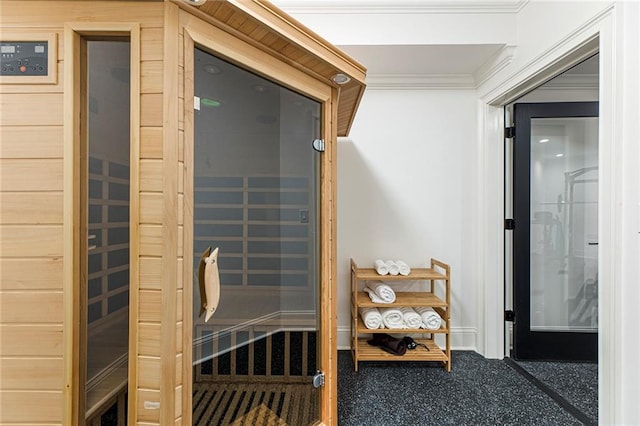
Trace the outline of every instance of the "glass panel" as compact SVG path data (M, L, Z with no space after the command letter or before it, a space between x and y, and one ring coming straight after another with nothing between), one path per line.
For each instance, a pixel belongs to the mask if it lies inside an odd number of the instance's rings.
M566 331L597 332L598 228L598 117L581 118L535 118L531 120L531 232L530 237L531 329L535 331Z
M107 395L127 382L129 298L129 175L130 131L130 42L113 41L87 41L88 172L88 226L87 351L87 408L89 412Z
M276 425L279 418L288 424L313 424L318 418L318 393L310 384L317 367L318 239L319 212L318 169L319 154L312 149L312 141L320 136L321 104L196 48L195 53L195 94L199 101L195 113L194 170L194 298L193 303L194 424L227 424L255 414L258 409ZM215 294L216 280L212 278L201 290L198 268L204 251L218 247L215 276L219 277L219 304L209 321L201 310L206 295ZM213 410L206 407L207 395L213 396L218 395L242 395ZM262 403L253 403L245 398L262 399Z

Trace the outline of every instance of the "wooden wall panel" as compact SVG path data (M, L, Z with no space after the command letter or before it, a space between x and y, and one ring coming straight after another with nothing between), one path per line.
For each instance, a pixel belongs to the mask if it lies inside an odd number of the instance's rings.
M140 225L140 254L146 256L156 256L160 257L162 254L162 250L165 243L162 235L163 226L155 225Z
M62 363L70 354L64 354L62 301L63 297L63 192L64 140L63 129L65 117L64 98L73 87L65 88L65 23L77 23L88 30L94 22L99 31L109 28L108 22L141 25L140 41L141 63L132 63L132 71L139 67L141 71L140 84L132 84L132 90L155 94L141 100L142 122L154 126L151 131L140 131L140 151L143 158L162 158L162 151L155 148L162 145L162 94L163 26L164 2L84 1L32 1L28 2L2 0L2 32L5 28L32 33L57 33L58 77L55 84L0 85L0 239L0 357L13 357L0 361L0 400L0 424L63 423L63 410L71 407L63 402L62 392L64 379ZM147 288L158 287L162 272L161 262L150 260L145 271L131 271L146 282ZM151 181L149 188L161 191L162 182L161 169L150 167L157 177L139 180L143 184ZM142 246L135 242L130 252L135 256L139 249L150 249L152 255L158 252L155 242ZM157 409L150 419L158 423ZM153 298L147 300L151 305L159 303ZM138 144L135 130L132 142ZM135 406L141 401L133 397ZM134 217L144 216L135 211ZM138 119L131 122L138 127ZM132 335L138 331L134 325Z
M27 94L13 93L0 95L0 110L3 112L0 115L0 126L60 126L63 122L62 118L63 108L61 108L63 97L62 93L31 93Z
M0 192L0 216L3 224L63 224L63 211L62 207L63 199L63 192Z
M162 192L163 179L162 172L162 162L157 160L140 160L140 192ZM142 210L145 206L140 205Z
M163 98L162 94L152 93L154 94L143 94L141 97L141 126L146 127L161 127L163 123L162 121L163 113L162 104Z
M63 396L62 391L40 391L40 390L28 392L22 391L12 391L2 390L0 393L0 399L2 402L2 409L0 412L0 423L5 424L60 424L62 418Z
M154 61L161 61L163 58L163 28L143 28L141 32L141 43L144 48L141 51L141 62Z
M139 323L149 322L154 323L160 323L162 319L162 314L161 299L162 295L161 291L149 290L140 290L139 295L139 301L140 305L139 310Z
M160 280L162 273L162 266L163 260L159 257L140 257L140 290L161 290Z
M159 424L160 409L150 410L144 408L144 401L155 403L159 403L161 399L160 390L138 389L138 396L139 394L137 410L139 414L138 418L140 421L137 425L155 425Z
M46 357L59 357L63 355L63 349L62 338L63 330L61 324L53 325L40 325L2 324L0 327L0 334L2 341L0 347L0 356L5 357L29 357L35 355Z
M139 22L142 27L161 27L163 11L162 3L156 4L146 1L137 2L91 1L82 2L74 1L57 1L54 6L48 1L30 1L26 2L19 0L10 1L2 0L2 22L4 26L25 28L58 26L64 22ZM125 11L122 3L127 3Z
M3 324L54 324L62 322L63 310L63 295L61 291L49 292L42 291L36 292L1 292L0 297L2 304L2 311L1 316Z
M141 154L140 152L141 159L162 159L162 127L143 127L141 130Z
M35 257L37 258L0 258L0 290L62 290L61 284L63 263L61 257L51 258Z
M0 191L62 191L63 187L63 176L62 159L0 159Z
M139 346L139 355L146 356L160 356L160 341L157 336L160 336L160 324L156 323L144 323L140 322L138 326Z
M62 356L58 358L8 358L0 359L0 377L2 377L2 384L5 389L20 390L27 390L34 389L56 391L61 391L63 384L63 380L60 373L63 367L63 363Z
M141 64L141 93L149 94L156 93L162 93L163 89L163 61L148 61Z
M161 371L160 364L161 366L161 361L159 357L153 357L139 356L138 359L139 360L138 369L139 378L138 387L144 389L149 389L151 390L160 389Z
M4 126L1 130L2 143L0 145L0 158L62 158L63 154L63 126Z
M162 224L162 216L163 198L161 193L152 193L148 192L140 194L140 204L145 207L140 212L140 223L149 224L155 224L159 225Z
M0 257L10 257L14 258L23 257L31 258L54 257L61 256L63 249L62 237L63 233L62 226L50 225L37 225L0 225L0 235L2 239L2 244L0 244Z

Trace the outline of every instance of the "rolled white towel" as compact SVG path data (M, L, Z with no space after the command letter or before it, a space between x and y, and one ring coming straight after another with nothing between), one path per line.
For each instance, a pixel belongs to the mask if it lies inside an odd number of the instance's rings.
M377 308L373 307L362 307L358 309L365 325L369 329L374 329L383 328L383 323L382 316L380 312Z
M440 328L442 324L442 319L438 313L432 308L428 307L415 307L414 310L421 316L422 320L422 324L423 328L430 330L436 330Z
M404 261L400 260L396 260L395 262L399 269L399 274L404 276L408 276L411 272L411 268Z
M385 263L388 269L390 275L398 275L399 273L399 268L397 264L392 260L386 260Z
M379 308L382 317L383 323L387 328L396 329L402 329L407 327L404 324L402 311L398 308L392 307L387 308Z
M380 275L386 275L390 272L387 266L383 260L379 259L377 259L374 264L376 272Z
M422 317L411 307L399 307L403 315L403 322L407 328L417 329L421 328L422 324Z
M388 285L381 281L368 281L363 290L368 293L373 303L393 303L396 299L396 295L393 289Z

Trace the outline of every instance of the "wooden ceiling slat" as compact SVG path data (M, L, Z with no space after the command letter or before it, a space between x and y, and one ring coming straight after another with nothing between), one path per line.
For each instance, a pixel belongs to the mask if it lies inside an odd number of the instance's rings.
M267 2L260 0L223 0L209 1L200 7L190 6L178 0L171 0L186 9L224 30L269 53L286 63L316 78L330 83L331 77L339 71L352 77L351 82L339 88L338 93L337 130L338 136L346 136L351 126L357 108L364 92L366 69L351 58Z

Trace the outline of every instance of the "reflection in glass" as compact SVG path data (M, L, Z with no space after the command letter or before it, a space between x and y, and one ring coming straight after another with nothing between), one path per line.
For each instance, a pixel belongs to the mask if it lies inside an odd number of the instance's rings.
M598 234L598 119L594 117L582 118L532 118L531 123L531 223L530 229L531 329L535 331L582 331L597 332Z
M193 338L194 392L206 392L214 383L247 381L268 383L264 389L271 389L274 382L296 384L314 400L318 397L310 384L310 377L316 370L317 360L318 248L318 167L319 155L312 148L311 142L320 136L321 104L196 48L194 90L196 98L194 152ZM198 267L202 254L208 247L219 248L218 265L220 284L219 306L208 323L200 314L201 297L198 279ZM298 424L312 423L317 416L317 403L313 403L309 418L297 420ZM206 412L194 397L194 421ZM240 407L237 412L228 415L238 419L247 414ZM211 416L227 416L219 411ZM269 406L279 416L286 416ZM291 410L302 410L293 404Z
M111 41L87 41L87 50L88 165L88 197L87 328L87 407L90 412L107 394L125 385L127 380L129 301L129 263L130 111L130 41Z

